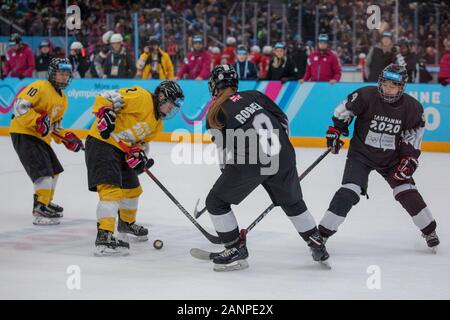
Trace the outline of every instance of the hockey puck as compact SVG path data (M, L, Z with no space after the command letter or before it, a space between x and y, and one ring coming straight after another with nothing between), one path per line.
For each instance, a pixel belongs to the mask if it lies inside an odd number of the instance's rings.
M163 247L163 243L162 240L155 240L153 243L154 248L159 250L160 249Z

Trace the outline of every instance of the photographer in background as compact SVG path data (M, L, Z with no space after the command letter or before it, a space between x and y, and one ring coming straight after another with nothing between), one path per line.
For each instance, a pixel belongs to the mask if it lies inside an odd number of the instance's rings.
M84 78L86 73L89 69L89 62L86 56L84 47L83 46L81 42L76 41L71 44L70 49L70 54L69 58L70 62L73 67L72 77L75 78Z

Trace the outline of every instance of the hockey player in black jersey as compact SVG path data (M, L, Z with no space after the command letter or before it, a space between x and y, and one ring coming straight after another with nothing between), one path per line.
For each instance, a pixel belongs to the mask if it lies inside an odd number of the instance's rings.
M439 243L439 239L436 233L436 223L430 211L419 192L412 177L419 164L420 146L422 137L425 129L424 112L422 105L415 99L404 92L408 77L406 69L402 66L391 64L385 68L379 77L378 86L369 86L363 87L350 94L334 111L333 121L334 125L329 127L326 136L328 147L332 147L332 153L338 154L340 148L339 139L341 135L348 136L348 128L354 117L356 117L353 136L350 142L341 188L335 194L319 226L320 233L325 239L333 235L344 221L351 208L359 202L361 195L367 195L368 179L369 173L373 170L377 171L387 182L393 190L394 197L410 215L414 223L421 231L429 247L435 249Z
M296 166L295 151L288 137L288 118L271 99L257 91L237 91L238 83L236 71L231 65L219 65L212 71L208 85L214 101L207 115L207 126L219 151L223 155L222 172L206 198L206 206L217 233L226 249L213 259L215 271L225 271L242 269L248 267L247 261L248 253L245 241L240 235L237 221L231 208L231 204L237 205L249 195L257 186L262 185L268 193L274 204L282 207L300 235L310 247L314 261L325 262L329 257L322 239L319 233L314 219L308 210L303 199Z

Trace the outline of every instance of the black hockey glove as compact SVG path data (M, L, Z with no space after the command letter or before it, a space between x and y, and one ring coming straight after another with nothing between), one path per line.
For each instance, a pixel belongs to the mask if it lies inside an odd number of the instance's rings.
M336 154L338 154L340 149L342 146L342 141L340 140L340 136L342 133L337 129L331 126L330 125L326 133L327 147L331 149L331 153Z
M99 130L100 134L103 139L109 139L110 135L114 131L115 127L116 114L112 108L104 106L97 112L97 117L99 118L97 126L98 131Z
M419 163L417 159L413 157L404 157L406 158L402 158L400 162L396 168L394 174L394 179L399 180L401 181L410 179L417 168Z

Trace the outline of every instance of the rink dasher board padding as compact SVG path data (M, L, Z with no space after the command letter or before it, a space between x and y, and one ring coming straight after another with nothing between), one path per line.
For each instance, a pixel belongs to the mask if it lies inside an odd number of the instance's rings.
M279 82L273 81L240 81L239 90L257 90L264 93L277 103L288 116L290 123L291 140L296 147L325 147L324 133L330 124L334 108L338 105L352 92L360 87L377 84L373 83L338 83L334 85L323 82L300 84L296 81L288 82L283 85ZM160 81L154 80L123 79L73 79L65 92L69 100L69 106L64 116L62 126L71 129L82 137L86 137L87 132L94 120L92 112L92 106L96 95L100 94L104 90L113 90L123 87L141 86L153 92ZM419 101L424 106L426 125L426 130L422 145L422 151L441 152L450 152L450 113L450 86L445 87L438 84L408 84L405 91ZM206 132L205 123L205 117L211 101L206 81L183 80L178 82L185 93L185 100L181 111L172 119L164 123L164 131L156 137L156 141L171 142L179 141L172 136L173 132L186 133L189 142L210 143L209 136L202 135ZM0 135L7 135L14 101L17 94L36 79L29 78L21 80L14 78L7 78L0 82ZM350 127L350 137L353 132Z

